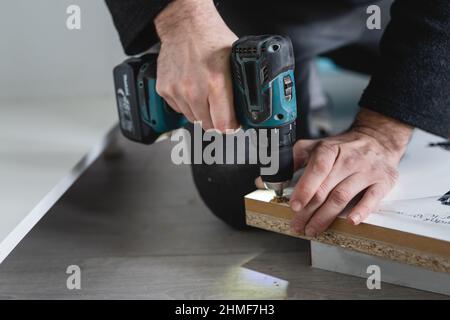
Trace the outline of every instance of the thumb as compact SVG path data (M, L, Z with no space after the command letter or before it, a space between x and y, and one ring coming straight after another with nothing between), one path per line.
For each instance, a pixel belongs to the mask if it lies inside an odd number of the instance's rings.
M294 165L294 170L296 171L306 166L306 165L309 160L312 151L317 144L320 140L316 140L307 139L303 140L298 140L295 144L293 149Z
M260 176L256 178L255 181L255 186L259 189L265 189L265 186L263 181L262 180L261 176Z
M295 144L293 149L294 167L294 172L306 166L309 159L312 151L318 142L320 140L298 140ZM255 179L255 186L259 189L265 189L265 185L260 176Z

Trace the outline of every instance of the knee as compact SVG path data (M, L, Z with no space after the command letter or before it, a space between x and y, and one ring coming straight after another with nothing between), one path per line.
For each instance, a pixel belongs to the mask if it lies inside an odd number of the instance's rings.
M245 213L244 196L255 189L254 179L259 175L259 171L257 167L253 165L214 165L196 164L191 166L193 178L197 189L203 201L213 214L230 226L236 229L244 229L248 228L245 221Z

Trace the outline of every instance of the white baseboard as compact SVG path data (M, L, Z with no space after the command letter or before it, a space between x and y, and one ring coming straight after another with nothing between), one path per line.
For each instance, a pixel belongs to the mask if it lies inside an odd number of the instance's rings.
M311 261L314 268L346 274L364 278L368 278L370 274L366 272L369 265L377 265L380 269L381 281L387 283L438 293L448 295L450 295L450 274L431 271L423 268L408 265L360 253L340 247L328 245L311 240Z

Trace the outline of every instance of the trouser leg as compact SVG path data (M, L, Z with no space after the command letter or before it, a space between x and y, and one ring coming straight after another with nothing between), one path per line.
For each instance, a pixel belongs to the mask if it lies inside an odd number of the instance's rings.
M259 175L259 166L250 164L196 164L192 161L191 169L195 185L203 201L215 216L216 216L227 224L237 229L242 229L246 227L245 221L244 196L256 189L254 182ZM189 124L186 128L190 131L192 139L194 137L193 132L193 125ZM226 146L225 138L223 138L224 146ZM208 143L203 143L204 148Z

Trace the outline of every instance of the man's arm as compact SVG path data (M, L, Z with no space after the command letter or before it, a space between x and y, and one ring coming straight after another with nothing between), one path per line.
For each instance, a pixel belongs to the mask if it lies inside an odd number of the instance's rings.
M214 128L223 131L230 129L236 129L238 125L234 112L230 64L229 59L233 42L237 39L236 35L228 28L217 11L213 0L161 0L155 1L145 0L106 0L112 14L126 53L135 54L147 49L160 39L161 45L158 61L156 90L174 110L183 114L190 122L201 121L204 129Z
M450 134L450 0L396 0L392 6L391 11L391 20L383 36L381 43L381 66L374 74L360 102L360 107L365 107L427 131L447 138Z
M146 50L159 41L155 28L153 20L172 0L104 0L110 11L116 28L119 34L123 48L126 54L131 55L137 54Z
M175 0L164 9L154 20L157 32L161 40L161 46L158 58L156 90L173 109L183 114L190 122L201 121L202 126L205 130L214 128L225 133L226 129L236 129L238 125L234 110L230 62L231 48L237 37L227 26L216 9L213 0Z

